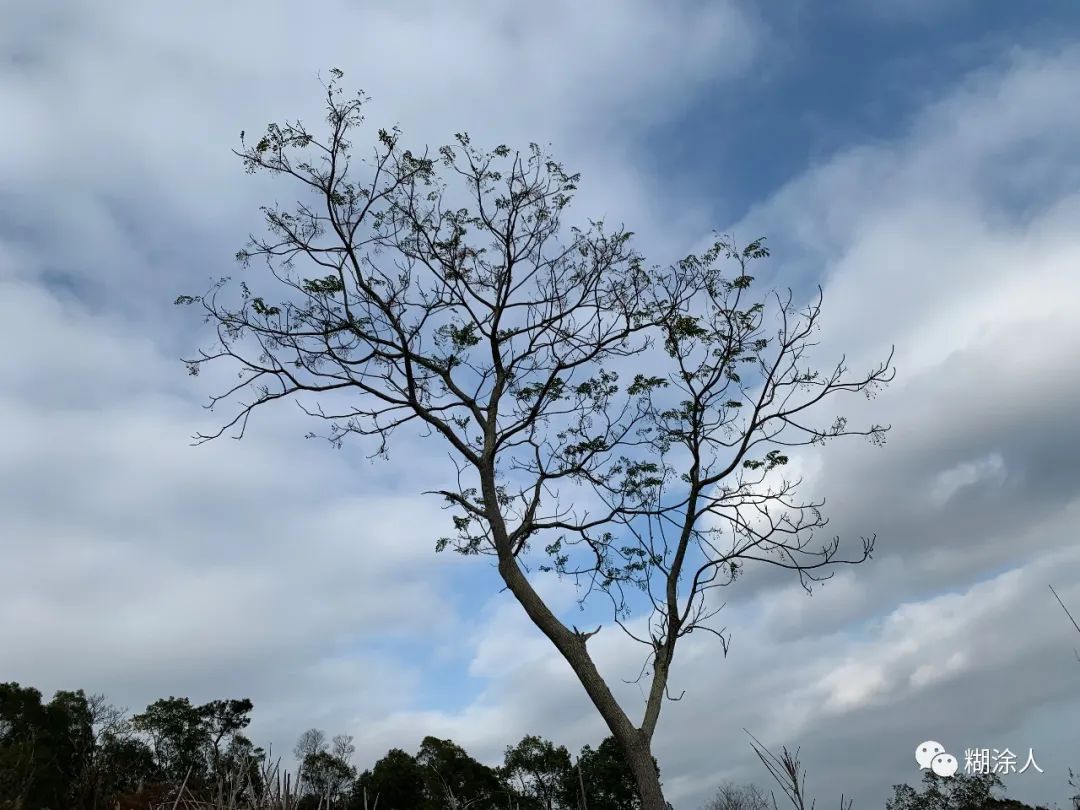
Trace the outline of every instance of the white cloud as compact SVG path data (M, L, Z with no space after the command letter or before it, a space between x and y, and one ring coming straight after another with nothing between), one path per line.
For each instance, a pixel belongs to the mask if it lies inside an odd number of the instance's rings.
M1080 133L1070 88L1078 72L1076 53L1018 56L999 72L986 72L924 112L906 136L891 144L845 152L787 186L735 230L769 233L781 279L825 278L821 361L847 348L853 370L883 358L890 344L897 344L898 383L877 399L838 406L846 415L893 422L896 427L885 450L870 450L857 442L795 458L807 471L807 494L827 496L837 532L882 531L874 561L841 574L810 597L780 576L745 580L766 587L741 596L736 585L723 618L735 637L726 662L695 637L678 657L672 690L689 689L683 701L667 705L656 744L672 802L702 801L723 776L762 780L740 728L746 726L768 744L803 745L822 784L855 792L861 803L880 803L890 783L907 779L911 747L934 728L953 739L1015 734L1024 715L1075 693L1068 666L1069 628L1047 597L1047 581L1073 581L1080 558L1067 538L1078 505L1075 475L1045 493L1047 477L1061 475L1053 454L1072 455L1075 417L1064 416L1078 391L1068 370L1080 350L1080 336L1068 309L1077 298L1080 247L1074 227L1080 184L1069 183L1080 154L1061 145ZM525 666L492 680L506 714L505 737L570 721L588 707L559 669ZM597 657L620 693L633 700L635 690L618 682L637 673L616 637L600 635ZM485 650L510 649L523 631L495 623L484 628ZM896 769L866 751L874 734L897 740ZM1041 186L1044 146L1061 161L1054 195ZM1002 696L1033 661L1047 662L1039 677ZM1020 221L1008 225L1004 211L1020 211ZM529 695L529 713L523 718L519 702ZM832 761L821 751L846 752Z
M257 206L292 191L246 176L228 149L272 119L320 117L316 72L341 66L348 85L370 92L372 127L401 124L410 143L444 142L465 128L487 143L549 142L570 167L590 175L580 210L651 223L654 234L677 243L676 231L700 227L702 205L665 205L663 182L638 168L641 130L678 112L702 81L738 74L756 53L755 23L729 3L662 9L649 2L570 4L535 9L482 2L466 15L443 4L363 8L329 0L304 11L252 3L153 8L141 3L70 3L63 12L27 3L12 9L0 38L13 63L0 79L0 99L9 125L0 137L4 224L0 236L0 331L9 350L0 361L0 411L9 427L0 440L1 515L0 613L22 617L0 628L6 676L49 690L83 685L137 710L162 694L190 694L194 700L248 693L258 706L253 731L285 753L308 724L357 733L371 759L387 716L416 718L393 729L446 734L470 745L478 736L504 744L494 708L470 713L474 736L415 701L430 679L405 652L378 652L381 644L414 643L452 665L470 625L457 606L481 607L473 594L450 588L466 560L431 553L447 521L436 500L420 494L444 457L403 434L389 462L374 466L298 438L307 427L290 408L258 415L248 440L191 448L187 440L222 417L199 410L201 396L226 379L218 369L191 381L178 361L203 340L171 300L233 270L230 258L257 223ZM311 29L309 14L327 23Z
M960 491L976 485L990 487L999 486L1004 482L1007 472L1004 461L999 453L992 453L981 458L960 463L940 473L935 477L931 498L938 507L943 506Z
M199 339L168 303L225 271L261 203L290 193L244 176L227 150L241 129L284 116L317 117L314 72L335 62L374 97L372 124L402 122L410 140L441 142L459 128L496 141L550 140L572 168L585 170L580 212L624 219L659 255L696 237L706 206L671 198L664 181L639 167L641 134L658 119L674 117L707 80L745 70L761 46L757 24L731 4L561 3L552 11L482 2L469 16L440 4L367 10L329 1L315 9L334 24L307 28L286 6L97 4L19 8L0 34L17 65L0 78L0 100L12 125L0 137L0 166L11 192L0 199L0 338L20 350L0 356L0 418L13 428L0 433L0 613L23 617L0 627L6 676L48 689L85 686L138 708L163 694L251 694L257 705L254 731L286 750L309 724L356 735L366 765L391 744L413 746L425 734L448 736L489 760L525 733L540 733L576 748L604 733L580 686L507 596L461 591L466 561L430 553L446 522L437 502L417 494L440 469L427 446L403 435L391 462L375 466L298 439L306 426L289 408L263 414L248 441L189 448L186 437L217 420L194 403L216 380L189 380L175 357ZM892 143L849 149L792 181L735 229L769 234L779 281L825 281L822 357L846 348L853 368L877 360L895 342L900 377L888 394L844 411L897 425L885 451L854 444L793 458L811 496L826 494L837 532L882 531L878 556L807 597L787 577L747 573L722 616L734 635L731 657L722 661L716 641L694 634L680 651L671 688L687 697L666 707L656 749L674 803L702 800L722 777L762 780L741 728L763 740L847 755L813 762L827 785L855 789L861 804L879 803L889 778L912 780L909 738L939 727L954 736L1009 733L1033 713L1075 693L1068 625L1043 590L1054 579L1064 599L1080 605L1080 562L1069 539L1080 503L1075 472L1078 327L1070 307L1079 299L1080 105L1072 104L1080 55L1056 54L1019 53L947 94ZM378 643L390 638L464 664L458 707L422 705L415 698L435 674ZM609 626L589 643L620 697L640 702L640 650ZM1044 662L1023 690L998 694L1034 661ZM896 769L867 750L896 740ZM541 581L563 610L573 606L567 587Z

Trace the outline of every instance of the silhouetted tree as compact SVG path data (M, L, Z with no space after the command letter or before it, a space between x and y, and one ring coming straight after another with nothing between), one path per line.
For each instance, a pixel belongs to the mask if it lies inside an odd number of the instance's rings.
M95 809L106 803L111 793L108 785L124 777L110 772L111 765L106 756L105 741L114 737L130 736L131 731L123 710L108 703L104 695L94 694L81 698L85 703L85 711L89 721L89 734L82 738L81 745L83 752L79 757L81 765L74 779L70 793L73 808Z
M237 731L247 725L251 702L246 700L213 701L198 708L185 699L169 698L152 703L143 714L128 720L124 711L107 703L103 695L86 695L83 690L56 692L51 702L43 704L39 690L10 683L0 685L0 808L23 810L113 810L118 803L129 810L146 807L176 791L190 767L197 778L187 782L194 792L222 804L239 798L248 787L260 788L260 767L265 753ZM134 735L136 731L145 732L155 747Z
M959 772L951 777L939 777L930 770L923 772L921 792L906 784L893 786L894 794L886 803L886 810L1047 810L1041 807L1034 808L1021 802L994 795L995 791L1004 792L1004 787L1000 775L994 772L982 773L971 773Z
M519 790L522 798L520 803L522 808L536 808L540 810L557 810L575 805L567 805L565 801L565 790L573 776L573 766L569 752L564 746L556 746L551 742L534 735L526 735L516 746L508 746L504 754L503 777L508 784Z
M244 729L251 723L249 715L253 708L252 700L244 699L214 700L202 706L199 710L209 743L211 756L211 769L213 777L220 777L223 773L222 760L223 748Z
M246 781L243 777L253 772L256 750L249 740L240 733L250 722L249 714L254 706L249 699L214 700L199 706L193 705L188 698L169 697L150 704L144 712L132 718L132 726L150 739L160 777L171 784L178 785L186 782L187 788L193 795L225 799L243 789Z
M92 757L93 738L91 716L84 692L58 691L48 704L43 704L40 690L13 683L0 684L0 800L15 808L85 807L88 797L84 794L80 780Z
M369 809L378 800L378 810L424 810L426 803L424 770L414 756L401 749L393 748L370 769L364 771L356 781L349 810L362 810L365 790Z
M346 801L357 775L351 761L355 750L350 735L336 735L328 746L324 732L314 728L304 732L293 751L300 760L302 799L299 810L318 807L329 809L340 806Z
M487 808L500 804L504 805L508 790L497 771L475 760L460 746L450 740L428 736L423 739L415 759L423 770L427 797L434 806L444 806L449 798L460 802L468 801L471 807Z
M716 794L705 806L703 810L770 810L769 800L766 794L754 784L738 784L731 780L727 780L718 787Z
M205 755L209 741L203 715L186 697L180 698L172 696L154 701L141 713L132 718L134 728L148 736L161 776L168 782L181 784L186 778L189 785L200 787L208 782L208 764Z
M103 798L102 803L107 807L111 806L111 800L120 795L135 793L141 785L151 783L160 773L152 751L148 744L135 737L122 736L114 733L107 733L101 741L99 755L100 759L101 785L100 794Z
M637 788L635 776L614 737L609 736L595 749L588 745L582 747L575 770L569 774L563 786L563 802L569 807L578 807L578 794L583 783L588 810L636 810L643 807ZM659 783L659 767L654 757L651 763ZM579 777L577 767L581 772Z
M311 728L302 733L294 748L294 755L297 761L301 764L309 755L326 750L328 744L325 732L321 729Z

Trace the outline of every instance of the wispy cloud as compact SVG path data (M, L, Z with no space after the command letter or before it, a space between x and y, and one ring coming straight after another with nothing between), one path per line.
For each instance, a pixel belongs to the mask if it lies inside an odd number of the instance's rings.
M307 725L354 734L365 763L394 745L413 748L425 733L449 736L489 760L527 732L579 747L605 733L567 667L553 656L483 563L432 552L447 523L438 501L419 494L443 468L428 444L405 434L384 463L301 439L308 426L294 408L263 412L246 440L189 448L188 437L219 418L198 408L216 380L187 377L178 358L206 337L170 301L236 269L228 259L258 225L258 206L295 193L244 175L230 148L270 119L319 117L317 71L336 65L372 96L371 126L401 124L409 142L438 144L467 129L488 144L544 142L584 177L577 213L627 222L649 256L673 258L705 237L716 188L677 189L649 158L650 134L707 98L722 112L726 88L751 78L787 46L738 3L592 3L377 6L325 1L300 14L287 4L64 4L15 4L0 34L0 49L11 57L0 79L0 176L0 380L0 617L0 676L49 689L87 687L137 709L161 695L252 696L256 706L253 734L285 752ZM933 100L882 140L852 143L791 175L776 192L729 224L738 235L767 235L775 250L766 282L825 292L819 358L862 367L897 345L898 380L884 395L846 412L895 424L885 449L854 443L796 457L809 495L824 496L837 534L879 533L878 555L808 596L787 578L751 571L732 588L722 617L734 635L727 661L713 640L691 637L677 658L672 687L687 697L666 707L656 750L673 803L694 807L726 776L763 781L742 727L769 743L802 744L822 801L853 792L860 806L880 805L890 783L917 779L911 748L929 734L954 747L997 739L1035 747L1044 781L1017 778L1014 794L1041 802L1066 795L1059 715L1077 698L1070 628L1045 590L1052 580L1065 601L1080 605L1076 543L1080 329L1071 309L1080 296L1080 122L1076 50L1008 51L956 84L925 91ZM590 642L620 696L639 701L640 650L608 627ZM566 609L575 596L567 584L540 577L537 583ZM704 128L689 140L707 151L714 135Z

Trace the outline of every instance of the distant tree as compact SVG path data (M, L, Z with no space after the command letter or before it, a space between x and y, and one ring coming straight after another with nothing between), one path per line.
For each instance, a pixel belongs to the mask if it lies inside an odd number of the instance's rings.
M238 756L243 756L241 749L248 747L250 743L240 732L251 723L250 713L253 709L252 700L244 699L213 700L199 708L208 743L210 779L214 785L228 786L229 793L234 793L241 788L232 782L241 775L234 770L237 763L232 761ZM233 756L225 757L231 746Z
M298 763L302 763L308 756L327 749L326 733L323 730L315 728L311 728L302 733L294 748L294 754Z
M339 734L334 736L331 742L330 749L331 755L342 761L347 763L351 762L356 750L352 735Z
M589 810L637 810L644 807L637 788L634 772L629 766L616 740L609 735L595 750L589 744L582 747L575 770L569 774L563 785L563 803L570 807L577 807L581 785L584 784L585 804ZM659 767L654 757L651 762L659 782Z
M126 710L109 703L105 695L101 694L92 694L87 697L87 704L91 715L92 729L95 742L99 742L108 735L131 735L130 724L126 716Z
M486 808L505 804L508 793L507 786L496 770L484 765L473 758L460 746L450 740L428 736L423 739L415 759L423 770L427 798L434 807L456 802L462 805L467 801L470 807Z
M720 784L714 797L704 806L704 810L770 810L770 804L767 795L754 784L738 784L731 780L726 780Z
M244 800L248 800L252 795L260 795L266 787L263 782L263 767L265 763L266 753L262 748L257 746L243 734L235 733L229 737L228 743L221 754L219 765L220 769L212 795L213 800L224 806Z
M960 772L951 777L938 777L931 771L925 771L923 777L923 789L920 794L907 786L894 786L894 798L887 803L887 810L1049 810L1040 804L1035 806L994 794L1005 790L1002 780L996 772L971 774Z
M111 808L116 797L137 792L140 786L153 782L160 773L150 746L139 738L113 733L106 733L101 741L99 750L100 792L105 806Z
M727 639L710 621L720 609L713 590L733 583L746 563L769 563L793 571L807 590L836 564L862 562L872 551L871 537L852 560L838 557L839 539L817 545L813 533L825 525L817 503L796 498L799 480L776 480L792 449L857 434L880 444L887 427L850 428L844 416L820 420L818 411L838 393L867 394L892 379L891 358L863 375L851 375L842 360L823 374L812 367L808 354L819 325L820 299L800 311L790 295L751 295L750 264L769 256L761 239L740 246L725 238L665 269L647 265L625 229L561 227L578 179L534 144L522 153L503 146L481 153L464 133L434 156L402 149L398 131L380 130L369 160L351 150L365 98L343 97L336 70L327 88L328 136L320 141L301 124L270 125L263 137L237 152L247 169L290 179L309 196L294 209L265 207L268 235L254 238L237 258L267 265L264 276L243 281L230 301L225 278L203 296L179 295L177 304L199 304L216 328L217 343L189 362L190 373L217 361L237 366L239 382L211 400L213 404L252 392L206 441L235 428L241 437L254 410L289 397L329 427L326 436L337 446L348 436L373 437L375 453L385 454L393 430L417 424L449 450L456 468L435 493L453 510L454 535L438 539L436 549L494 556L505 587L569 665L613 735L633 773L646 810L666 808L650 750L679 640L697 629ZM647 699L639 722L616 700L586 645L593 635L561 621L525 574L534 554L540 566L582 582L582 600L597 592L611 600L614 622L644 647ZM648 627L639 633L625 621L644 599Z
M124 777L110 772L111 765L106 754L106 741L115 737L131 737L130 725L126 719L124 710L109 703L103 694L93 694L86 697L86 709L89 715L90 727L87 756L82 758L82 766L72 793L78 797L73 806L81 808L97 808L108 803L115 790L111 785ZM152 762L152 756L147 749L146 753Z
M49 703L43 703L41 691L12 682L0 684L0 808L12 807L21 810L33 810L57 807L76 808L86 807L92 796L87 795L81 778L93 756L92 718L84 692L58 691Z
M894 794L886 803L886 810L987 810L995 806L996 798L993 791L1005 790L1000 777L996 772L971 774L960 772L951 777L939 777L929 769L923 773L922 788L921 792L906 784L893 786Z
M357 774L351 760L355 750L351 735L336 735L328 747L324 733L318 729L311 729L303 733L294 750L300 761L301 791L304 795L300 806L302 810L309 807L335 808L346 802Z
M308 756L304 763L304 781L306 788L308 804L313 807L319 805L325 808L337 807L347 797L349 789L356 775L354 767L327 751L319 751Z
M53 755L49 745L48 725L40 691L30 687L23 688L17 682L0 683L0 803L1 808L37 807L49 793L55 794L55 787L47 784L44 774L53 769Z
M65 805L70 808L84 808L92 806L94 795L88 789L86 774L93 769L94 755L94 744L93 713L88 699L82 689L75 691L58 690L46 708L47 715L51 715L50 727L53 734L53 745L56 757L55 765L58 779L65 785Z
M238 764L245 773L250 773L254 747L240 731L248 726L253 705L249 699L214 700L199 706L193 705L188 698L168 697L154 702L142 713L131 718L133 728L149 737L161 778L173 785L185 783L193 795L217 796L223 793L232 795L243 788L237 770Z
M546 810L557 810L574 806L565 804L565 788L573 779L573 766L569 752L564 746L556 746L551 742L534 735L527 735L516 745L506 747L502 771L505 781L520 792L522 799L521 806Z
M16 806L25 810L60 807L70 810L94 810L109 805L113 798L131 786L129 774L140 780L151 774L154 764L145 746L138 764L120 756L119 741L126 732L121 711L107 704L101 695L87 696L84 691L57 691L49 703L43 703L38 689L8 683L0 685L0 808Z
M148 737L162 776L168 782L179 785L187 779L188 785L203 786L208 782L208 764L205 755L209 741L208 733L202 712L185 697L181 698L171 696L154 701L141 713L132 718L133 727Z
M364 810L363 800L366 793L369 810L378 799L377 810L425 810L428 806L425 791L424 768L419 764L414 756L401 749L393 748L371 768L363 772L356 781L349 807L353 810Z

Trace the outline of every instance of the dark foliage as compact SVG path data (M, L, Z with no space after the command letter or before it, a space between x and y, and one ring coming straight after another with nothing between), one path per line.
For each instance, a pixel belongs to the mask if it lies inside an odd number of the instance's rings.
M14 683L0 684L0 810L145 810L170 805L180 793L185 800L240 807L261 793L268 755L240 732L248 726L253 705L249 699L216 700L198 706L185 697L172 696L155 701L130 718L100 697L61 690L46 704L39 690ZM440 810L451 807L491 810L510 806L523 810L576 810L585 801L592 810L629 810L640 806L633 776L613 738L604 739L595 750L586 744L575 764L566 748L530 734L506 750L503 764L493 768L478 761L452 740L425 736L414 755L396 747L359 775L351 760L355 750L350 736L337 735L329 744L323 731L310 729L295 747L301 773L294 783L295 810L371 810Z

